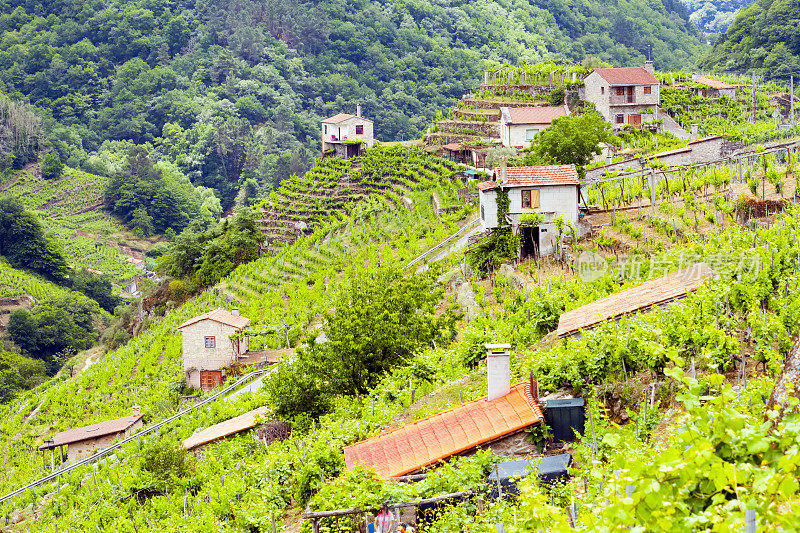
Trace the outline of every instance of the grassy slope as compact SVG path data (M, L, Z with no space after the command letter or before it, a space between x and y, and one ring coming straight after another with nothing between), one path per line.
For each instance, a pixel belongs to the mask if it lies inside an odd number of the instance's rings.
M121 251L120 246L127 246L135 250L144 251L152 245L151 241L136 238L122 223L102 208L102 197L109 178L90 174L76 169L65 168L64 175L60 180L53 182L41 178L37 167L31 166L17 174L11 182L2 185L2 193L19 197L26 207L37 212L48 231L61 243L71 265L77 268L89 268L101 271L109 275L114 283L118 284L142 271L126 260L130 257Z

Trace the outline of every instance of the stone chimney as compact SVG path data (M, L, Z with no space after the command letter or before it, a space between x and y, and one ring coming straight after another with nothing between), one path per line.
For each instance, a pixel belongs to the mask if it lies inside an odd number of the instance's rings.
M644 69L651 74L654 74L654 68L653 63L651 60L647 60L644 64Z
M505 184L508 180L507 175L507 163L504 159L501 166L500 180L501 184Z
M356 111L356 116L360 118L361 118L362 114L361 104L357 104Z
M133 405L131 409L132 415L134 415L135 416L140 414L140 406L136 405Z
M488 385L487 400L491 401L509 394L510 390L510 344L486 344L487 356L487 379Z
M239 316L239 310L238 308L234 308L231 310L231 314L235 316Z

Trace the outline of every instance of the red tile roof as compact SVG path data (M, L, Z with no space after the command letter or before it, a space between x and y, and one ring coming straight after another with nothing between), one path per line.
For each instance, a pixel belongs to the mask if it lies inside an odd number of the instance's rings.
M442 146L442 148L447 150L454 151L461 151L463 146L459 143L450 143Z
M336 124L352 119L357 119L369 122L374 122L368 119L345 113L340 113L333 116L322 120L321 123Z
M136 414L83 427L67 430L54 435L52 444L44 444L39 447L40 450L49 449L63 445L97 438L103 436L124 432L142 418L143 414Z
M506 178L502 183L502 187L530 186L549 185L579 185L579 179L577 171L574 165L552 165L550 166L537 166L507 167L506 174ZM501 175L501 168L495 168L492 175L498 179Z
M351 470L360 465L374 469L379 476L386 478L404 475L521 430L542 421L543 415L537 402L533 399L529 381L513 385L509 394L491 401L484 398L472 401L455 408L409 424L401 428L381 434L356 444L344 448L346 467Z
M643 67L626 67L622 68L601 68L593 70L611 85L648 85L661 83L656 78Z
M211 320L234 327L238 329L242 329L250 323L250 319L239 315L235 315L228 311L220 308L194 317L186 321L177 328L179 330L183 328L206 319Z
M639 285L595 301L591 303L564 313L560 317L557 332L558 337L569 335L583 329L588 329L608 320L647 309L655 305L664 304L679 298L685 297L687 293L697 290L704 280L714 274L706 263L698 263L690 267L646 281Z
M494 188L498 185L496 181L485 181L477 184L478 189L482 191L483 191Z
M731 85L724 82L703 76L698 75L694 75L692 78L693 81L699 84L704 85L716 89L734 89L737 87L735 85Z
M568 114L562 105L561 107L531 107L509 108L508 113L511 120L511 124L549 124L555 119Z

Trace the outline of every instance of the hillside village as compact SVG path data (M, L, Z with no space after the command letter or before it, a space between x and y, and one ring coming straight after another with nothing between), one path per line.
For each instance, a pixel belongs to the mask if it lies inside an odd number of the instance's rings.
M724 73L656 69L658 61L611 65L591 57L580 62L484 63L481 79L448 109L439 109L420 139L395 141L372 99L317 107L313 163L267 187L252 162L273 156L246 142L236 113L259 115L255 97L218 112L214 133L187 134L178 123L163 124L164 137L141 143L106 142L93 157L99 175L56 163L56 148L2 171L0 211L0 375L0 456L0 531L165 531L362 532L403 532L666 531L800 530L798 369L800 224L795 82ZM164 155L204 136L213 148L169 161ZM237 184L199 180L213 156ZM279 127L266 144L291 144ZM13 110L33 123L32 107Z

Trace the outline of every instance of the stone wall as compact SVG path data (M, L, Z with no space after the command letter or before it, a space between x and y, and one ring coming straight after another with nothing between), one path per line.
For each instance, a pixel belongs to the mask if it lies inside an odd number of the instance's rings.
M225 368L235 362L239 353L244 353L247 349L246 338L239 340L239 352L235 348L235 343L230 339L231 335L237 331L234 327L207 319L187 326L181 330L183 341L182 345L183 353L184 371L187 377L187 383L190 387L199 388L200 384L199 372L189 370L217 370ZM215 336L215 348L209 348L205 347L205 336Z

